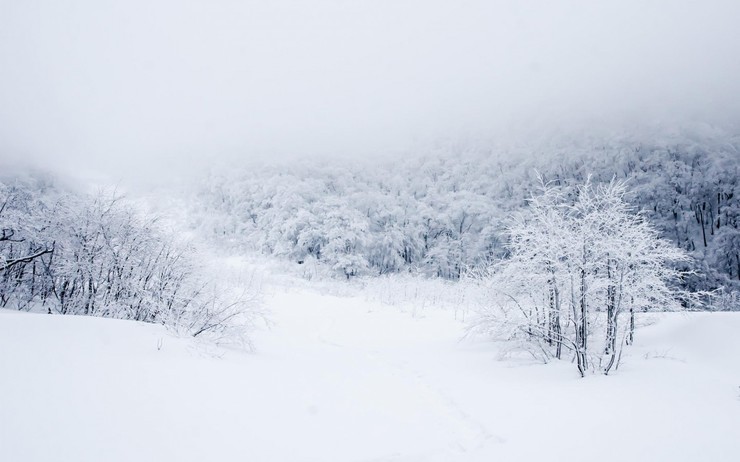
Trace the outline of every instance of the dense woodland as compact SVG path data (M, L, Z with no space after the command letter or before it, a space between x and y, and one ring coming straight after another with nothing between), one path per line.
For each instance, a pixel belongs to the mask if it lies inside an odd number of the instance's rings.
M482 268L508 256L504 230L512 213L527 207L532 194L538 190L538 174L551 186L560 187L573 202L576 197L573 186L584 183L589 176L595 185L605 184L614 179L626 181L628 202L637 210L642 210L661 237L689 253L692 261L680 263L682 270L690 270L679 283L688 290L715 290L719 297L712 300L716 307L732 307L740 284L740 138L711 132L700 136L683 135L650 140L615 139L608 142L562 143L557 147L490 150L458 150L456 155L448 151L381 163L357 162L303 162L281 165L256 165L248 168L215 170L202 186L192 208L195 226L208 235L213 235L235 248L255 250L289 259L298 264L315 261L342 277L408 272L455 280L468 269Z

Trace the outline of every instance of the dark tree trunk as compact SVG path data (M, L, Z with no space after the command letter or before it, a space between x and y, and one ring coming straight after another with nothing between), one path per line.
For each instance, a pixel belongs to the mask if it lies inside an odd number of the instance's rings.
M616 303L616 294L617 288L612 279L614 271L617 269L613 267L613 261L607 258L607 278L609 282L607 289L607 296L606 307L607 317L605 355L609 357L609 361L603 372L607 374L614 364L617 351L617 346L616 342L618 329L617 322L618 313Z
M550 286L549 293L549 311L547 331L548 333L548 344L551 346L555 345L555 355L556 359L561 359L562 349L562 333L560 317L561 306L560 295L554 272L550 267L551 277L549 281L548 280Z
M630 314L629 333L628 333L626 341L627 345L632 345L634 341L634 333L635 325L634 310L633 306L630 306Z
M697 205L697 220L700 224L701 225L703 241L704 247L707 247L706 231L705 229L704 216L703 211L700 205Z
M585 268L581 268L580 281L580 299L579 304L580 311L576 331L576 353L578 370L583 378L588 367L587 347L588 345L588 331L587 304L586 293L587 289Z

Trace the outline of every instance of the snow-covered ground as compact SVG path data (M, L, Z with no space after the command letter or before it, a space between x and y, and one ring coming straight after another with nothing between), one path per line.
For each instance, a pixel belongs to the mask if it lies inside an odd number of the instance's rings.
M339 297L304 290L274 290L264 297L273 325L254 334L256 353L220 349L188 339L176 338L158 326L106 319L53 316L0 311L0 461L334 461L341 462L362 461L737 461L740 455L740 313L670 314L638 332L637 342L615 376L578 378L574 365L566 363L543 365L502 354L502 346L481 338L460 340L464 327L449 310L427 309L411 312L356 297Z

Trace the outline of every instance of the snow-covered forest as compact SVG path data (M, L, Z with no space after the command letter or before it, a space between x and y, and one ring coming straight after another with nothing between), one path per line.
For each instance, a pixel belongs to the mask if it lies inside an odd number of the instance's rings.
M0 462L239 462L558 462L734 462L740 459L740 90L740 0L519 1L173 0L0 0Z
M531 195L538 187L538 173L549 184L563 189L564 194L590 177L595 184L605 184L614 179L627 180L627 200L638 210L644 210L651 224L659 230L661 236L692 255L691 262L681 261L682 268L694 271L680 282L686 290L718 290L729 296L740 288L740 185L738 179L740 140L735 134L713 133L698 137L686 135L646 140L615 139L597 143L524 149L500 151L494 149L430 154L371 167L362 163L329 163L307 162L290 165L251 166L214 172L205 180L192 210L197 228L238 249L256 250L304 264L313 258L343 277L409 272L457 280L465 270L480 269L508 255L504 230L511 213L526 208ZM733 309L720 303L719 309Z

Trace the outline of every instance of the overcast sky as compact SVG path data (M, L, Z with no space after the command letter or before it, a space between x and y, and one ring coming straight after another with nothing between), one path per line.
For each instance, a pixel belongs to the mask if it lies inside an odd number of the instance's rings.
M529 129L595 123L605 124L698 121L734 123L740 111L740 1L686 0L557 1L435 0L413 1L249 0L62 0L0 0L0 157L39 159L73 168L91 168L133 174L153 165L155 171L208 156L239 157L329 154L362 155L399 150L431 138L470 136L503 136Z

